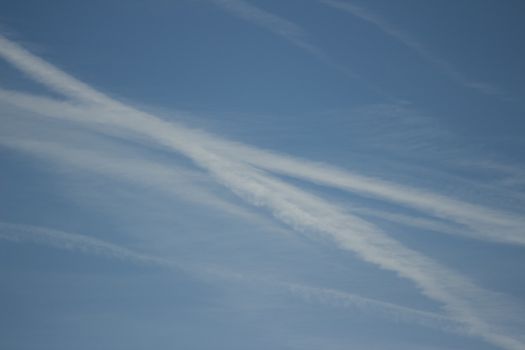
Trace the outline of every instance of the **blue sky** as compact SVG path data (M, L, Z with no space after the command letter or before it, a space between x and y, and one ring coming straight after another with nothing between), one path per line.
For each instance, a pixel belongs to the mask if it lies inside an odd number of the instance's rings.
M525 5L519 1L427 1L257 0L105 1L78 2L3 1L0 7L0 278L0 348L13 349L373 349L525 349L525 253L525 165L524 140L525 49L523 42Z

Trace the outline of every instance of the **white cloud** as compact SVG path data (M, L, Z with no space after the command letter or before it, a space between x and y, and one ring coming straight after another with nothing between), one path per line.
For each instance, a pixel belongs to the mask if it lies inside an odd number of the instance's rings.
M373 25L384 33L412 50L427 62L435 66L439 69L452 80L466 87L476 90L481 93L488 95L503 95L502 90L488 83L473 80L468 78L451 64L433 53L412 35L397 28L382 17L372 13L366 9L351 2L336 0L319 0L321 3L346 12L356 17Z
M358 309L369 312L376 312L381 314L387 318L402 322L412 322L420 325L447 331L466 334L462 326L458 324L452 319L446 316L426 311L422 311L390 303L367 298L361 296L327 288L319 288L292 283L283 283L283 286L288 289L294 294L308 301L313 301L338 307Z
M360 74L337 62L320 47L309 40L307 34L303 28L297 24L289 20L256 6L245 0L211 0L211 1L230 13L235 16L256 25L277 35L288 41L293 45L305 51L323 63L335 69L349 78L357 80L379 95L392 99L394 98L378 86L363 78Z
M326 55L317 47L306 40L306 34L302 28L295 23L255 6L248 2L243 0L211 0L225 10L238 17L246 21L253 23L282 37L297 46L308 51L323 60L327 59Z
M85 235L35 226L0 222L0 238L18 243L32 243L41 244L64 250L77 251L82 253L98 255L130 262L141 265L151 265L185 271L201 278L219 278L229 281L239 281L247 283L254 283L282 289L309 302L331 305L336 307L355 308L378 313L387 318L398 321L412 323L445 331L458 332L462 331L461 327L448 317L430 312L422 311L337 290L315 287L297 283L289 283L258 276L249 276L215 266L207 265L190 265L173 260L135 252L135 251L106 241Z
M0 55L11 61L21 60L30 63L14 64L26 73L48 86L76 100L82 100L89 106L98 105L92 119L81 113L76 116L78 122L88 126L97 124L128 138L133 141L148 142L183 154L209 173L216 180L253 205L266 208L272 212L275 217L296 229L316 233L333 241L341 248L353 252L364 260L412 281L426 296L442 303L447 313L466 328L468 332L505 349L523 349L524 345L521 335L505 325L516 325L522 314L516 306L504 296L484 290L476 286L466 278L443 267L434 261L402 245L368 222L347 213L344 209L277 179L262 169L268 169L345 189L362 192L421 208L443 216L470 224L476 220L480 220L493 225L507 225L509 216L458 201L377 180L349 174L317 165L252 149L251 153L230 143L219 151L215 147L226 142L215 137L168 122L118 102L88 87L61 72L56 76L57 69L39 60L6 39L0 40ZM460 215L454 213L456 209L461 211ZM93 112L88 108L84 112Z
M223 157L267 171L288 175L347 191L362 194L373 198L377 198L419 210L423 212L464 226L465 230L453 230L457 234L490 241L524 245L525 241L525 221L518 215L466 202L426 190L411 187L353 173L327 164L300 159L263 150L218 138L207 133L164 121L134 109L128 112L123 112L109 108L93 106L87 107L0 89L0 100L42 115L89 124L104 133L125 137L129 137L161 147L184 149L183 153L204 152L209 157L209 153L201 148L213 149L215 158L219 154Z
M203 173L171 164L165 164L145 159L134 154L117 155L106 149L97 151L82 149L56 142L5 138L0 138L0 145L31 154L64 164L99 174L157 190L158 192L211 208L230 215L252 222L256 221L263 225L264 220L254 213L219 197L209 190L214 185ZM267 222L265 226L270 226Z
M140 264L167 266L174 267L174 263L164 259L137 253L128 249L93 237L51 229L33 226L0 222L0 238L16 242L31 242L49 245L60 249L71 250L100 255Z

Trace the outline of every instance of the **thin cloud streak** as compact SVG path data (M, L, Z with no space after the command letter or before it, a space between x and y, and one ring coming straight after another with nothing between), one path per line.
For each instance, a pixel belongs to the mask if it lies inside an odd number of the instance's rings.
M0 238L15 242L29 242L48 245L56 248L94 254L131 262L142 265L156 265L174 267L173 263L164 259L138 253L123 247L102 240L87 236L74 233L28 225L15 224L3 222L0 222Z
M294 283L282 283L283 287L288 289L292 293L308 301L315 301L337 307L359 309L369 312L371 309L381 314L387 318L393 319L399 322L412 322L419 325L442 330L456 333L467 334L463 327L450 318L436 313L418 310L395 304L380 301L328 288L322 288L312 287Z
M204 144L200 144L194 139L195 133L185 134L185 130L149 114L141 112L110 99L111 102L102 106L110 115L97 115L98 121L113 128L122 128L127 132L137 135L139 140L145 139L184 154L198 165L205 169L221 183L252 204L270 210L275 217L296 229L316 232L333 240L340 248L354 252L364 260L391 271L414 282L425 295L444 304L445 310L459 322L463 324L469 332L495 345L512 350L523 349L525 345L519 335L501 325L509 323L514 324L520 319L515 313L518 308L500 295L483 290L470 282L462 276L446 269L422 255L405 247L368 222L347 214L340 208L272 177L266 172L259 170L248 164L236 161L234 156L228 157L213 152ZM72 92L67 86L59 86L53 80L51 85L64 91L67 96L78 96L77 91ZM36 66L25 73L41 76L46 66ZM86 102L93 103L91 90L87 90ZM92 124L92 120L79 120L83 123ZM5 46L0 52L5 51Z
M435 233L445 233L451 235L457 235L477 239L479 238L475 232L471 232L469 229L437 220L391 212L390 211L373 209L362 207L355 207L353 206L349 208L350 212L360 216L371 217L402 225L406 227L411 227L434 232Z
M70 76L59 69L38 57L33 55L23 48L0 35L0 54L4 59L24 73L55 91L66 95L76 100L97 103L111 103L111 99L82 82Z
M408 33L397 28L381 17L368 11L364 8L347 1L333 0L317 0L321 3L336 9L344 11L356 17L373 25L384 33L412 50L427 62L435 66L439 69L452 80L468 88L476 90L481 93L488 95L502 96L504 93L501 89L486 83L469 79L462 73L445 60L437 56L433 53L414 37Z
M425 274L425 269L435 276L439 276L439 280L445 281L453 275L450 271L437 272L438 266L427 266L421 271L417 269L410 271L412 265L420 266L422 257L404 249L394 241L380 235L374 227L355 217L349 217L338 208L283 183L268 177L255 169L236 163L231 163L226 160L218 161L216 157L211 157L212 164L204 164L216 177L220 181L239 195L255 205L270 208L276 217L299 230L312 230L323 234L327 234L346 249L355 251L365 260L379 265L390 270L396 271L403 276L414 280L414 275L417 284L423 289L426 295L434 299L443 301L440 291L434 290L435 286L427 285L428 281L421 283L418 279ZM447 286L443 289L474 290L479 296L474 299L487 299L484 292L469 284L458 286L456 282L461 282L461 276L455 276L451 286ZM383 261L385 246L387 251L394 251L400 254L391 261ZM470 311L476 310L480 307L472 306L460 319L471 318ZM492 303L503 304L503 301L492 300ZM467 299L472 297L471 293L461 299ZM409 254L408 261L403 262L398 260L407 260L405 254ZM355 228L351 232L347 231L349 227ZM382 246L378 251L376 245ZM452 310L459 306L453 305ZM460 304L460 309L465 307Z
M256 25L277 35L283 38L295 46L304 50L323 63L334 68L349 78L358 80L365 85L371 90L380 95L396 101L395 98L374 84L368 81L358 74L347 67L338 63L333 59L322 49L308 40L307 35L303 28L295 23L256 6L244 0L210 0L224 10L241 19Z
M0 137L0 145L19 151L25 152L63 164L98 174L156 190L164 195L170 195L194 203L252 222L256 222L270 229L270 225L258 215L244 208L219 197L206 189L212 185L208 177L201 173L172 165L168 165L139 158L126 157L113 155L109 152L97 152L78 148L56 142L27 140Z
M284 282L271 277L229 271L215 266L211 268L214 275L224 275L226 278L256 285L261 284L279 288L310 303L318 303L337 308L349 308L374 313L395 322L406 322L443 331L470 336L467 330L455 320L445 315L433 312L414 309L409 307L365 297L344 291L329 288L325 288L293 282Z
M306 35L302 27L292 22L253 5L246 1L242 0L210 0L214 3L233 15L263 28L277 35L282 37L290 42L294 45L307 51L323 61L330 61L327 55L318 47L308 42Z
M309 181L314 183L389 201L422 211L443 219L449 220L464 225L472 231L464 234L477 238L497 242L525 245L525 221L520 217L516 215L462 201L432 192L361 175L320 162L313 162L258 149L234 143L225 142L221 144L214 143L215 149L222 151L261 169Z
M136 252L127 248L99 239L84 235L36 226L0 222L0 239L6 240L17 243L29 243L41 244L64 250L77 251L86 254L93 254L129 262L140 265L150 265L181 270L203 278L219 278L231 281L240 281L248 283L262 283L269 286L280 288L308 302L312 302L340 307L360 309L377 313L388 319L404 322L415 323L419 325L456 333L462 331L461 327L448 317L431 312L418 310L353 294L332 289L320 288L297 283L287 283L272 279L244 275L214 266L193 265L183 264L168 258L162 258Z
M326 164L292 157L217 138L207 133L157 119L155 123L160 124L156 127L164 133L169 130L173 137L204 146L225 157L263 170L295 177L322 185L387 201L405 206L463 226L446 232L483 240L511 244L525 245L525 220L517 215L447 197L430 191L411 187L361 175ZM141 120L134 121L131 112L122 113L115 108L86 107L10 91L0 89L0 100L42 115L83 123L88 122L101 132L122 137L137 137L148 143L143 133L136 133L139 126L148 116L134 110L133 113L140 113ZM122 123L130 124L124 131L121 127ZM153 136L150 142L158 143ZM168 143L163 143L164 147L170 147ZM130 121L125 120L126 116L130 116ZM153 129L150 135L156 135Z

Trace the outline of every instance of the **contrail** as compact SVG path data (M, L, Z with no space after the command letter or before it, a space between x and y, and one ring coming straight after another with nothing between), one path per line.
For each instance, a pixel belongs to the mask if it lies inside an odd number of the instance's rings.
M154 257L148 255L140 254L128 249L102 240L87 236L63 231L27 225L16 224L0 222L0 238L16 242L31 242L49 245L56 248L68 250L72 250L105 256L144 265L156 265L173 267L174 263L165 259Z
M92 119L79 118L80 122L90 124L94 122L129 133L131 139L146 140L182 153L206 170L218 181L252 204L270 210L276 218L298 230L304 230L317 233L331 239L341 248L355 253L364 260L412 281L425 295L443 304L446 312L467 328L468 332L505 349L516 350L525 348L525 344L518 334L501 325L509 324L515 325L521 316L517 307L499 295L479 288L462 276L446 269L430 259L402 245L371 224L357 217L347 214L340 208L275 178L246 162L240 162L233 154L228 156L212 150L207 144L198 141L206 138L213 143L215 139L194 131L177 126L118 102L88 87L84 92L82 83L63 73L58 77L54 76L56 69L48 70L49 64L42 64L30 54L9 41L4 46L5 38L0 41L0 54L11 61L19 57L32 65L30 69L24 64L14 65L39 81L69 97L82 100L85 91L85 103L89 105L99 104L105 113L99 113Z
M84 101L88 100L94 103L112 103L112 100L103 94L93 89L86 84L70 76L59 69L38 57L33 55L23 48L12 42L0 34L0 53L4 59L32 78L54 90L79 101Z
M160 136L168 142L162 142L162 147L170 148L170 143L184 139L186 143L178 141L175 147L187 147L188 143L203 146L224 157L270 172L287 175L322 185L387 201L424 212L433 216L463 225L464 229L442 231L473 238L510 244L525 245L525 220L517 215L462 201L436 193L357 174L328 164L310 161L255 148L242 144L218 138L212 135L173 123L168 123L138 111L122 112L123 107L110 107L109 110L103 107L78 105L6 90L0 89L0 100L37 113L55 118L60 118L89 124L100 132L123 137L132 137L158 145ZM151 131L139 125L152 126ZM142 128L142 132L136 132Z
M57 142L25 140L4 137L0 137L0 145L46 158L98 174L113 178L122 179L128 182L155 189L163 194L172 195L190 202L206 206L232 216L232 215L251 222L257 222L261 225L270 226L257 215L244 208L219 197L207 189L211 184L209 177L203 173L175 166L138 158L134 155L118 156L106 151L102 153L63 145Z
M241 0L210 0L214 3L235 16L259 26L277 35L282 37L294 45L306 51L322 61L331 65L336 65L321 49L308 41L307 36L302 27L293 22L278 16L272 13L255 6L247 1ZM351 76L356 77L356 75L348 71L347 73Z
M328 164L312 162L249 147L233 143L213 143L216 149L262 169L310 181L315 183L388 201L426 212L437 217L455 222L464 225L473 231L465 230L465 235L491 241L525 245L525 220L517 215L511 214L469 203L428 191L389 182L384 180L367 177L334 167Z
M77 251L86 254L94 254L129 262L140 265L151 265L166 268L175 268L205 278L210 277L252 283L262 283L269 286L279 288L303 299L308 302L313 302L340 307L346 307L369 310L390 319L403 322L407 322L451 332L462 332L461 327L448 317L431 312L422 311L345 292L336 290L309 286L303 284L282 282L278 280L244 275L212 266L191 266L187 264L182 264L170 259L139 253L124 247L85 235L35 226L0 222L0 239L21 243L28 242L47 245L59 249Z
M301 26L289 20L279 16L264 9L260 8L245 0L210 0L214 3L234 16L258 26L281 37L293 45L303 50L315 58L320 62L337 70L348 78L357 80L379 95L386 97L392 100L397 100L379 87L363 78L360 74L337 62L328 55L323 49L311 42L308 38L307 34Z
M419 325L465 335L468 334L465 329L451 318L431 312L416 310L410 308L376 300L332 289L314 287L293 283L281 283L282 287L288 289L294 294L308 301L314 301L336 307L359 309L367 311L373 310L385 316L400 322L413 322Z
M494 86L487 83L473 80L468 78L449 63L443 59L437 56L428 49L411 35L395 27L382 18L370 12L364 8L347 1L333 0L319 0L319 2L326 5L346 12L356 17L373 25L384 33L412 50L427 62L435 66L450 79L455 82L466 87L487 95L501 96L504 94L502 90Z

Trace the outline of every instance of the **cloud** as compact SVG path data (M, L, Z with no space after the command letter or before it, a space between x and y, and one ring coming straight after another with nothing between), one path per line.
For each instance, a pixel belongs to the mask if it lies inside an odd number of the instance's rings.
M98 239L88 236L51 229L33 226L0 222L0 238L16 242L30 242L48 245L60 249L71 250L105 256L144 265L157 265L174 267L174 263L164 259L137 253L123 247Z
M103 240L80 234L35 226L0 222L0 238L18 243L24 243L28 242L50 246L59 249L97 255L129 262L140 265L150 265L181 270L203 278L219 278L229 281L237 281L260 284L267 286L279 288L303 299L308 302L312 302L340 307L361 309L378 313L387 318L403 322L409 322L446 331L456 332L461 331L461 327L448 317L430 312L422 311L349 293L336 290L309 286L297 283L289 283L259 276L249 276L215 266L193 265L178 262L172 259L156 257L156 256L139 253L124 247Z
M208 207L231 216L252 222L256 222L267 227L271 226L255 213L232 203L216 195L210 190L214 184L200 172L171 164L166 164L145 159L137 154L113 154L108 148L97 151L90 149L84 149L75 147L70 144L63 144L58 142L29 140L0 137L0 145L19 151L25 152L63 164L91 172L142 186L149 189L154 189L165 195L170 195L180 199Z
M348 308L372 313L396 322L411 323L447 332L460 333L464 335L469 335L463 326L448 316L433 312L419 310L412 308L361 296L353 293L329 288L325 288L294 282L287 282L276 279L272 277L235 272L215 266L210 268L214 275L221 276L225 278L246 283L251 284L257 287L261 285L280 289L309 303L321 304L337 308Z
M84 101L88 100L95 103L108 103L112 101L103 94L93 89L84 83L73 78L59 69L27 51L23 48L17 45L0 34L0 54L4 59L32 78L44 84L53 90L71 97L75 99Z
M255 6L248 2L243 0L210 0L214 3L230 13L244 20L259 26L273 33L282 37L291 43L309 52L324 61L328 58L318 47L308 42L307 36L302 27L295 23Z
M446 316L430 312L417 310L410 308L376 300L328 288L320 288L291 283L283 283L283 287L287 288L294 294L308 301L314 301L336 307L359 309L369 312L376 312L381 314L385 317L391 319L401 322L411 322L416 324L446 331L467 334L462 326L458 324L452 319Z
M453 230L455 234L496 242L525 245L525 236L523 229L525 221L518 215L497 210L451 198L434 192L364 176L323 163L313 162L259 149L218 138L204 132L187 128L181 125L166 122L154 117L149 118L147 114L138 111L122 112L116 109L92 106L87 107L0 89L0 100L42 115L90 124L101 132L118 136L135 138L142 142L169 148L182 146L191 152L195 152L194 144L214 150L215 154L220 154L224 157L260 169L299 178L323 185L384 200L418 210L424 213L462 225L465 229ZM175 139L186 140L184 144L178 141L173 145Z
M390 23L385 19L373 13L362 7L347 1L333 0L318 0L323 4L343 11L371 24L384 33L412 50L424 60L438 68L450 79L463 86L477 91L484 94L489 95L501 96L505 94L501 89L490 84L470 79L460 72L450 63L434 54L411 34L401 30Z
M297 24L289 20L254 5L247 1L241 0L210 0L214 3L233 15L241 19L256 25L277 35L288 41L293 45L307 52L321 62L337 70L349 78L357 80L372 91L382 96L395 100L391 95L384 91L378 86L363 78L360 74L337 62L321 48L309 40L307 34L303 28Z
M234 143L225 142L220 144L214 142L214 149L265 170L306 180L319 184L384 200L419 210L437 217L455 222L466 226L470 231L465 231L465 235L485 240L524 245L525 241L525 234L523 229L525 221L518 215L466 202L426 190L389 182L384 180L360 175L320 162L313 162L258 149Z
M306 178L314 182L325 182L334 186L362 191L432 210L434 214L457 218L452 210L444 208L442 204L451 204L462 210L467 222L480 218L479 213L488 214L492 223L505 224L509 217L489 210L485 211L472 205L458 206L459 202L436 195L421 199L422 192L409 188L393 186L387 182L339 173L337 169L325 169L307 162L269 155L263 160L257 160L258 167L239 150L223 148L221 152L210 146L226 142L216 137L165 121L157 117L116 101L95 91L63 73L55 77L56 68L52 69L13 43L2 45L7 39L0 40L0 55L10 60L20 54L20 59L32 63L30 68L25 64L14 64L27 74L53 89L90 107L97 106L97 113L90 118L82 114L74 116L80 124L116 131L119 137L125 136L131 141L146 142L183 154L207 172L215 179L251 204L271 211L276 218L297 230L316 234L328 238L342 249L353 252L362 259L383 269L392 271L414 283L424 295L443 304L445 311L466 328L469 333L505 349L522 349L525 345L521 336L513 327L519 328L521 313L516 305L506 297L480 288L463 276L443 267L436 262L404 246L367 221L348 213L342 208L274 177L263 168L283 173L296 174L306 171ZM276 161L276 165L268 164L268 160Z

